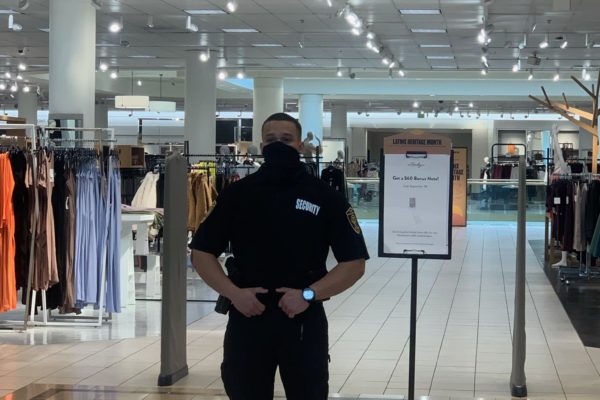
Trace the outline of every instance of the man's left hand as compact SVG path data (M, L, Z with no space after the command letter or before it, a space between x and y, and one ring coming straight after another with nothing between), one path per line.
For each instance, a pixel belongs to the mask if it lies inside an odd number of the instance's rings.
M284 287L276 289L276 292L284 294L280 300L278 305L289 318L294 318L294 316L299 314L303 312L308 308L309 304L302 296L302 291L298 289L293 289Z

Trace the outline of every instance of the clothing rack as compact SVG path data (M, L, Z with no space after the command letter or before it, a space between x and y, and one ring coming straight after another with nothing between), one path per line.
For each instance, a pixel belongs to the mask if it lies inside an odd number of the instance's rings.
M30 307L30 296L26 295L26 304L23 321L21 322L7 320L1 321L0 329L27 330L28 324L28 311ZM2 126L3 129L13 130L16 129L26 131L31 141L31 150L36 151L36 126L32 124L7 124ZM34 257L35 243L35 235L33 235L30 244L30 250L28 267L27 288L26 288L28 295L31 291L32 282L33 276ZM34 204L34 213L32 221L32 232L35 232L37 228L37 222L39 218L39 202L37 185L34 185L34 195L35 199ZM32 164L32 170L33 180L37 182L37 162L36 157L33 157ZM16 138L22 138L18 136L12 136Z
M105 316L103 310L105 304L106 286L106 271L107 267L106 252L106 245L103 251L101 273L101 287L100 298L98 304L98 316L69 315L57 315L53 316L47 308L46 295L46 290L41 290L42 308L42 321L37 321L34 319L35 307L31 307L31 313L29 317L29 324L39 326L90 326L97 327L102 325L103 321L109 321L112 317L112 312ZM101 147L103 143L108 143L112 151L116 142L113 128L57 128L43 127L45 134L43 138L44 142L64 142L87 143L99 143ZM64 139L51 139L47 137L48 131L56 131L54 130L70 131L107 132L109 135L109 139L86 139L82 138ZM36 291L29 288L27 293L31 292L32 304L35 304L37 295ZM33 272L32 265L30 265L30 276ZM112 171L112 163L109 167L109 171ZM50 315L52 321L48 320ZM105 234L108 236L108 229ZM36 204L37 202L37 193L36 195ZM30 309L28 304L27 309Z
M591 267L591 255L589 249L589 244L586 244L586 250L579 251L579 267L559 266L559 278L561 282L568 285L573 279L585 279L589 280L595 278L600 278L600 271ZM600 179L600 174L588 173L572 173L552 174L552 178L557 178L560 180L570 180L576 177L578 182L590 182L594 180ZM585 264L583 261L585 253ZM555 243L552 244L551 248L553 248Z

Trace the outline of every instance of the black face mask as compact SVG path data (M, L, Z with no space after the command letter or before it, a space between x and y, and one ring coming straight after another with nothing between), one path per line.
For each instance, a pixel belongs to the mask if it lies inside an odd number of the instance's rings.
M265 163L273 165L288 166L293 166L299 164L300 158L298 151L294 148L281 142L277 141L263 147L263 152Z

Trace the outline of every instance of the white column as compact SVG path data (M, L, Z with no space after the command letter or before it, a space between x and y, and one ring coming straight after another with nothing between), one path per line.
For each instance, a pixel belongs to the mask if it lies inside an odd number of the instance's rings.
M366 159L367 155L367 130L364 128L352 128L351 153L351 157L350 161L356 158Z
M37 124L38 99L36 91L34 90L27 93L20 90L18 94L17 100L18 104L18 118L25 118L27 124Z
M108 128L108 105L105 103L97 103L95 106L95 124L97 128Z
M185 113L185 139L189 141L189 149L192 154L211 154L215 153L216 143L216 65L217 59L216 54L212 53L210 59L206 62L200 61L198 52L189 52L186 58L185 97L184 101Z
M72 0L50 0L49 5L49 114L83 114L83 126L87 128L95 126L95 91L96 11L90 1Z
M262 125L265 119L275 113L283 112L284 103L284 95L283 80L278 78L254 78L253 105L253 144L259 146L262 141Z
M312 132L315 137L322 139L323 137L323 96L318 94L302 94L299 99L299 119L303 129L303 138L306 137L307 132Z
M347 132L348 128L347 121L347 107L342 104L337 104L333 103L331 110L331 123L330 136L333 138L347 138Z

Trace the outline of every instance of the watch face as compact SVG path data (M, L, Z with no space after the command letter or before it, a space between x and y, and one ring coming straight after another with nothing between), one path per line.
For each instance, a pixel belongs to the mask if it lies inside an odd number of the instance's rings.
M315 294L313 290L309 288L303 290L303 297L306 301L310 301L314 300Z

